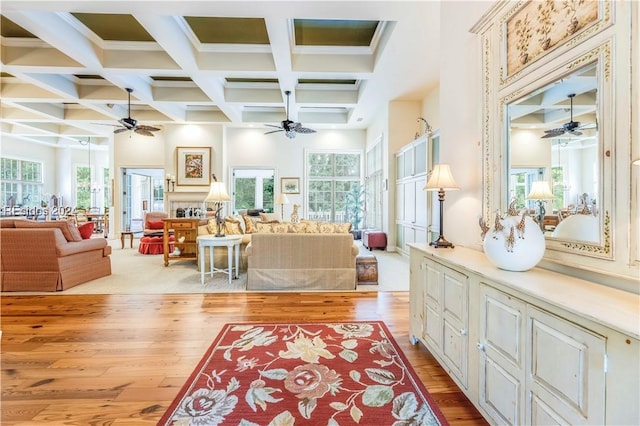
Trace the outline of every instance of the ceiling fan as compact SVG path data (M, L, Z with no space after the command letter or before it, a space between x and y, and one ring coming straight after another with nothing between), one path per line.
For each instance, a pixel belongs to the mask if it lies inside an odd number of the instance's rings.
M280 126L266 124L266 126L273 127L277 128L278 130L267 131L264 135L284 131L286 136L290 139L294 139L297 133L305 134L314 133L317 131L309 128L302 127L301 123L295 122L289 120L289 98L291 94L291 91L284 91L287 98L286 119L282 121Z
M543 131L546 133L542 138L551 138L560 136L566 133L576 136L580 136L584 133L578 131L586 127L584 126L580 126L580 122L573 121L573 99L575 96L575 94L569 94L568 97L570 100L570 121L563 124L563 127Z
M139 125L137 120L131 118L131 94L134 90L130 88L125 89L128 93L128 117L118 120L122 127L120 127L114 130L114 134L121 133L127 131L133 131L136 133L146 136L154 136L152 132L161 130L160 129L152 126L143 125Z

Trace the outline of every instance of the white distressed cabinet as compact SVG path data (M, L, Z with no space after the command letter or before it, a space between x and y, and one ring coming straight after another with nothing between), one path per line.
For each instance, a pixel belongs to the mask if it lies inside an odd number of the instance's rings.
M410 250L411 283L410 292L410 335L413 343L421 342L432 353L461 389L491 424L502 425L556 424L565 425L640 424L640 409L637 403L640 398L640 296L561 274L536 268L526 272L501 271L488 262L483 253L461 247L451 250L435 249L425 244L412 244Z

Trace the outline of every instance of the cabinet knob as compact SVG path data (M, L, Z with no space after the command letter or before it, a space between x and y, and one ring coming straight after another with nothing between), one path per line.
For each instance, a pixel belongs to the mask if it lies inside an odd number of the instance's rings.
M477 343L477 346L478 350L482 351L483 353L485 350L485 345L481 343Z
M459 332L461 336L466 336L467 334L467 330L465 329L460 329Z

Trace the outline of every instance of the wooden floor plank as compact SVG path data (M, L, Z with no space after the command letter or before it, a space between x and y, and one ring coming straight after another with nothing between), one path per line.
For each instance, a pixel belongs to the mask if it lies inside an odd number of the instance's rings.
M390 293L362 292L358 293L247 293L168 295L89 295L3 296L1 301L2 327L2 404L0 419L2 425L27 425L51 423L79 424L149 425L157 422L224 324L231 322L278 322L384 320L420 378L439 405L448 421L453 425L486 424L478 412L424 347L411 345L408 338L409 316L409 296L407 292Z

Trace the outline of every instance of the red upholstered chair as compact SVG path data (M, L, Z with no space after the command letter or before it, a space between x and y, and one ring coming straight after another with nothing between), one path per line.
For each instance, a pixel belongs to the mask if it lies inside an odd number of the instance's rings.
M141 237L138 250L140 254L151 255L163 254L163 236L144 236ZM169 250L171 253L174 249L174 237L173 235L169 237Z
M168 218L168 214L164 212L149 212L145 214L143 228L143 236L162 236L163 232L163 228L162 219Z

